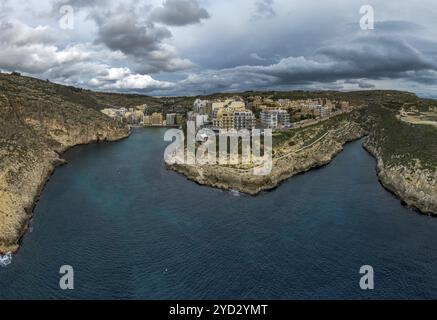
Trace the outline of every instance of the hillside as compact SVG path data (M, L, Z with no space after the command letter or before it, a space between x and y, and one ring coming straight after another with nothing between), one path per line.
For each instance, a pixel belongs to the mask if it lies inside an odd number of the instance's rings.
M137 102L137 97L114 95L98 94L31 78L19 76L0 74L0 252L15 251L18 247L18 243L26 228L36 199L47 178L56 166L63 163L60 153L73 146L96 141L110 141L120 139L128 136L129 132L128 128L106 117L97 110L106 103Z
M381 182L386 188L398 196L406 204L417 209L426 214L437 215L437 127L429 125L405 123L398 118L401 109L409 107L415 110L429 111L437 106L437 101L419 99L415 97L405 97L400 94L395 97L384 97L372 100L363 114L363 125L370 134L366 140L364 146L377 160L377 172Z

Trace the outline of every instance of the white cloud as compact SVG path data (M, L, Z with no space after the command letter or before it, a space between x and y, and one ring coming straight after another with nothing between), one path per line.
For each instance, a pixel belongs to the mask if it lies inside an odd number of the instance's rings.
M173 83L160 81L153 79L150 75L132 74L122 78L111 84L105 85L104 88L109 89L135 90L148 90L150 91L160 89L170 89L175 85L171 84Z
M129 68L124 67L122 68L110 68L105 75L98 77L102 80L107 80L111 81L120 80L126 77L131 75L131 72Z

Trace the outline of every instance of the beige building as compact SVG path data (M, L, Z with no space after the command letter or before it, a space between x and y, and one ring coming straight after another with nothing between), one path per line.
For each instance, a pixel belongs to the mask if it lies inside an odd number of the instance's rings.
M213 127L218 129L229 130L234 128L234 111L226 108L222 108L218 110L215 120L214 118L213 121Z
M176 124L179 125L183 125L186 120L185 116L181 114L177 113L179 114L176 114Z
M163 120L164 122L163 115L160 113L156 113L156 112L151 115L151 125L156 126L164 125L163 124Z
M144 118L144 125L148 126L152 125L152 123L151 116L149 115L145 115Z
M231 100L230 99L223 102L217 102L213 104L213 109L212 118L213 128L217 129L228 130L234 129L238 130L243 129L252 129L255 125L255 117L251 111L246 109L245 101Z
M135 124L133 125L142 124L144 120L144 114L141 110L136 110L132 108L128 110L125 108L116 109L114 108L109 108L101 110L102 113L114 119L117 119L121 121L125 121L129 124Z

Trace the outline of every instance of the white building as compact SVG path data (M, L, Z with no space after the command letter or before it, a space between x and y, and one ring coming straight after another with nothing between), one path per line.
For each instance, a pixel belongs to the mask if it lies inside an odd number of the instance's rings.
M167 114L166 117L166 125L168 126L172 126L176 125L176 114L174 113L170 113L172 114Z
M198 128L203 127L208 121L208 115L197 115L195 116L196 126Z
M260 113L260 117L261 125L266 128L272 129L276 129L278 125L278 118L277 113L270 111L263 111Z
M264 110L266 111L262 111L260 115L261 125L266 128L274 129L281 128L286 128L290 127L291 123L290 122L290 117L289 113L285 110Z
M289 113L285 110L277 110L278 120L278 126L282 128L287 128L291 126L290 117Z
M206 114L208 113L210 108L207 108L210 106L210 102L207 100L196 99L194 102L194 106L193 111L196 113L202 114Z

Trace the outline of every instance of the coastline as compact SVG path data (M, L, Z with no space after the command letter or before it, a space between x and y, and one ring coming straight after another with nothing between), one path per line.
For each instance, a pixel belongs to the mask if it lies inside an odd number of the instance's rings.
M43 167L44 172L41 174L35 188L31 192L31 194L27 195L31 199L30 203L25 203L21 204L21 208L25 212L25 216L20 226L17 231L18 237L10 242L14 243L8 245L0 244L0 255L10 253L14 254L18 252L29 228L29 224L34 215L33 216L34 210L46 186L57 167L66 165L68 162L62 158L62 155L69 150L77 146L95 143L107 143L119 141L128 138L132 131L129 127L124 130L120 130L108 131L102 135L95 133L97 134L89 139L72 144L63 146L58 150L54 150L56 157L52 159L45 159ZM20 207L20 203L19 205L16 207ZM19 210L20 208L14 208Z
M322 167L330 163L343 149L345 144L362 138L367 134L359 125L353 122L348 122L346 127L347 131L334 138L323 140L300 153L291 155L274 163L272 171L269 175L263 176L255 176L250 172L243 173L234 168L215 165L196 166L180 164L166 164L167 169L183 174L187 179L196 183L224 190L235 190L245 194L255 196L264 191L272 190L278 187L281 183L298 174L302 174L316 168Z
M276 180L268 180L272 183L257 186L256 189L241 187L232 188L230 185L225 182L220 182L210 183L201 181L198 177L193 175L188 171L183 169L186 166L174 165L167 165L168 169L184 175L188 180L203 186L207 186L219 189L226 191L237 191L244 194L255 197L259 195L264 192L269 192L274 190L291 178L298 175L304 174L312 170L322 168L330 164L343 150L344 146L348 144L361 139L366 136L364 133L363 135L352 139L345 142L340 150L336 151L331 155L329 160L318 162L295 171L290 171L281 176L281 178Z
M256 196L263 192L273 190L292 177L329 164L343 149L346 144L363 138L369 134L354 122L346 134L340 137L340 141L336 140L329 143L318 143L306 151L305 155L306 161L301 162L298 157L292 161L286 160L286 166L282 163L275 167L270 175L258 177L245 174L238 174L233 168L216 166L206 166L199 168L194 166L178 165L165 165L170 170L175 171L186 176L186 178L198 184L230 191L235 190L252 196ZM65 145L54 152L57 157L44 159L43 172L36 186L28 196L32 199L30 205L21 204L21 208L25 211L26 215L17 231L19 236L12 244L0 246L0 254L17 253L29 228L29 223L33 217L34 210L46 185L58 166L67 164L66 160L62 159L62 154L77 146L95 143L106 143L118 141L128 138L132 131L130 127L124 130L118 129L109 130L102 134L95 134L85 140L69 145ZM377 162L376 169L378 180L385 189L390 192L404 204L422 214L437 217L437 199L433 198L432 193L424 193L424 188L417 188L417 185L406 185L407 179L391 168L386 168L379 153L366 138L362 146ZM421 170L417 175L423 174Z
M433 173L421 168L391 167L385 166L380 155L370 143L369 133L362 130L351 131L349 136L344 138L339 145L333 144L322 152L312 154L310 161L305 158L299 166L292 161L287 165L273 170L269 176L259 177L243 174L231 168L216 165L212 166L192 166L180 164L166 164L167 169L183 174L187 179L198 184L229 191L234 190L252 196L256 196L265 191L270 191L278 187L285 181L295 176L329 164L343 149L347 143L367 137L361 146L376 160L376 173L379 181L384 188L395 196L401 203L423 215L437 217L437 189L428 182L429 177L437 177L437 171Z
M377 150L366 140L362 147L376 160L376 173L381 184L387 191L391 193L400 201L402 205L405 205L415 211L419 214L428 216L437 217L437 198L425 193L426 188L419 188L424 190L419 191L417 187L420 184L407 181L414 181L410 177L406 177L400 174L400 171L405 171L404 167L396 168L386 168L382 159ZM418 174L415 172L411 174L415 179L415 181L419 181L422 173Z

